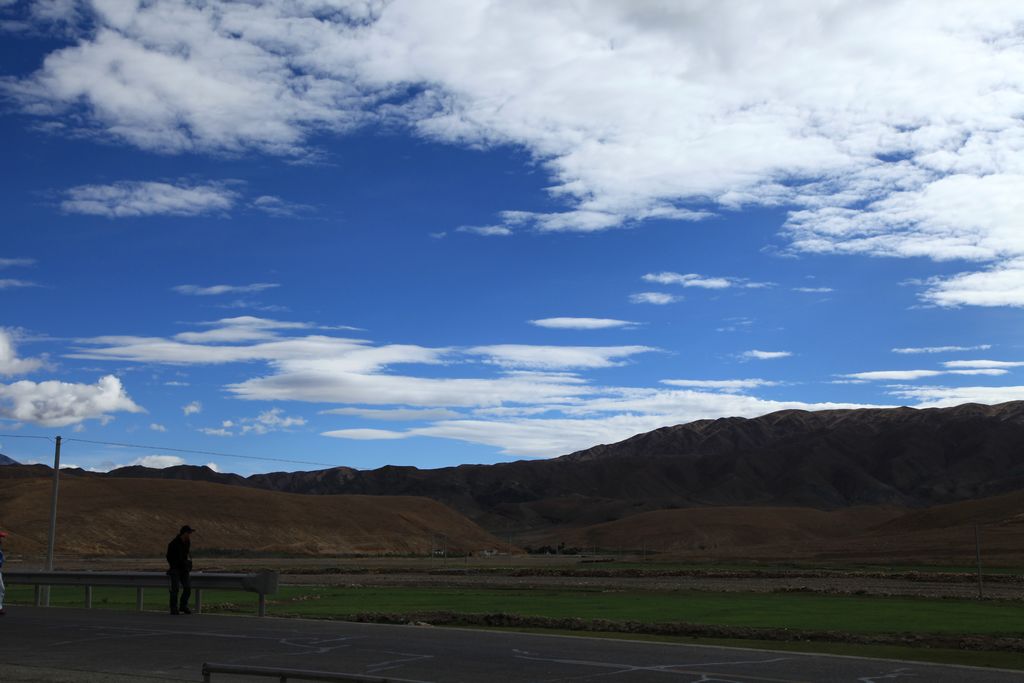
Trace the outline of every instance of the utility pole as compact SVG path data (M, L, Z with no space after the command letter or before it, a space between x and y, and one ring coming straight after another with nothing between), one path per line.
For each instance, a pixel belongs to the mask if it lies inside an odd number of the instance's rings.
M48 542L46 564L46 571L51 572L54 570L54 555L56 524L56 519L58 500L61 436L55 437L55 447L53 471L53 480ZM49 606L50 602L50 587L45 585L43 596L43 606Z

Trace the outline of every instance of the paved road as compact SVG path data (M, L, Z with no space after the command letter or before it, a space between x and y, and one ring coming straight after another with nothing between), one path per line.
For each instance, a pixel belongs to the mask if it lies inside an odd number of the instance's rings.
M146 613L14 607L0 621L0 679L25 681L38 680L105 681L123 677L199 681L203 661L332 671L436 683L545 683L586 681L608 683L670 682L783 683L830 681L857 683L995 683L1024 682L1024 674L957 667L751 650L412 626L392 626L323 621L206 615L173 616L152 612ZM246 677L214 675L214 682L242 683Z

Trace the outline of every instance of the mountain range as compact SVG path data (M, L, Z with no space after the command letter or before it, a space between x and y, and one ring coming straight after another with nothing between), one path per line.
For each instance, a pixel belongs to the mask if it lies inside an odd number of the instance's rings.
M918 409L909 408L809 411L785 410L754 418L721 418L671 426L552 459L422 470L412 467L387 466L371 471L340 467L314 471L265 473L242 477L190 465L157 470L139 467L121 468L100 476L183 479L195 479L292 493L424 496L447 504L493 532L525 532L555 526L586 526L657 510L711 506L784 506L833 510L855 506L882 505L916 508L986 497L1024 489L1024 401L992 405L967 404L950 408Z

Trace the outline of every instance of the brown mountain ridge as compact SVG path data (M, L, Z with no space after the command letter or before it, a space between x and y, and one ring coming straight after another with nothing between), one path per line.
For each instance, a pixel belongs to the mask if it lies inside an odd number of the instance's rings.
M879 505L917 508L987 497L1024 489L1024 401L993 405L967 404L950 408L915 409L907 408L815 411L786 410L754 418L721 418L661 428L614 444L602 445L553 459L428 469L388 466L368 471L342 467L306 472L278 472L242 477L190 466L154 470L140 467L124 468L99 476L203 480L292 493L424 496L447 504L493 532L526 532L557 526L587 526L656 510L710 506L762 506L814 508L822 510Z

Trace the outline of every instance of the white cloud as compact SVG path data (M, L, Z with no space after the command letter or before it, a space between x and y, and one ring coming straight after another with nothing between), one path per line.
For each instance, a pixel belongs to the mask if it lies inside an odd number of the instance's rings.
M724 277L709 277L693 273L683 274L671 272L664 272L660 273L648 273L643 276L643 280L666 285L679 285L685 287L694 287L708 289L724 289L733 287L748 288L764 288L772 285L770 283L752 282L742 278Z
M286 431L291 428L305 425L307 421L301 417L291 417L285 416L283 410L278 407L262 412L254 418L242 418L240 429L243 434L247 433L264 434L274 431Z
M227 211L235 204L237 193L222 185L174 185L162 182L123 181L109 185L85 185L72 188L66 192L61 207L64 212L103 216L113 218L149 216L156 215L194 216L206 213Z
M6 92L27 111L64 127L162 152L255 150L299 157L315 155L307 140L322 133L344 133L370 121L402 125L429 139L469 146L517 145L527 150L551 179L550 192L563 208L546 213L502 211L503 224L550 230L598 231L650 220L700 220L712 210L764 205L791 211L787 229L795 249L813 252L970 259L992 268L932 283L923 297L941 306L1023 304L1019 259L1024 257L1022 177L1024 62L1018 28L1024 20L1024 6L1011 2L972 3L914 0L873 3L843 0L827 3L574 3L398 0L388 3L232 3L98 3L65 14L58 29L72 36L30 78L6 81Z
M892 395L917 401L916 407L922 408L939 407L950 407L969 403L996 404L1011 401L1017 401L1024 400L1024 386L1013 386L991 387L978 386L968 387L951 387L932 386L928 387L893 387L890 392Z
M3 269L13 267L28 267L36 264L36 259L27 258L0 258L0 269Z
M973 360L960 360L956 361L945 361L942 366L949 368L1012 368L1024 366L1024 362L1020 361Z
M749 379L719 380L670 379L661 381L663 384L688 388L719 390L728 392L732 392L756 388L766 386L775 386L779 383L772 381L753 378Z
M509 236L514 233L510 228L500 225L489 225L487 226L461 226L456 229L458 232L462 232L476 234L482 236Z
M249 293L262 291L281 286L276 283L255 283L247 285L222 285L202 286L189 284L174 286L172 290L182 294L198 296L212 296L226 294Z
M320 435L330 437L357 440L388 440L408 438L412 434L387 430L363 428L364 429L346 429L324 432Z
M112 375L106 375L93 385L70 383L52 380L37 383L24 380L0 386L0 417L26 422L48 427L58 427L78 424L86 420L95 419L105 422L112 419L112 413L121 412L139 413L145 411L130 398L118 378Z
M152 423L148 426L150 430L158 432L166 432L167 428L163 425L158 423Z
M460 413L442 408L436 409L380 409L358 408L338 408L320 411L320 414L354 416L368 419L402 421L433 420L442 420L460 416Z
M129 463L128 466L138 466L156 469L163 469L187 464L185 460L179 456L167 455L148 455L136 459Z
M263 195L252 201L252 206L258 210L271 216L279 218L292 218L304 215L314 211L314 207L307 205L287 201L275 196Z
M903 347L890 349L893 353L904 354L927 354L981 350L987 350L993 347L989 344L972 346L944 346L922 347Z
M630 299L631 303L642 304L667 305L679 301L682 297L665 293L655 292L642 292L630 295Z
M43 368L47 362L42 358L18 358L15 342L17 332L0 327L0 376L10 376L27 374Z
M33 282L19 279L9 278L0 279L0 290L6 289L25 288L37 287L41 286Z
M963 367L967 369L928 370L928 369L907 370L873 371L847 374L843 376L851 379L867 381L883 380L898 381L907 381L943 375L976 375L999 376L1007 374L1007 370L1002 367L976 367L971 365L975 361L966 361L964 366L958 366L955 361L943 364L947 367Z
M234 433L229 430L231 429L223 428L199 428L198 431L204 434L213 436L228 437L234 436Z
M834 289L829 287L797 287L792 289L794 291L804 293L830 293L834 291Z
M614 319L578 317L555 317L528 321L533 325L540 327L556 329L581 329L585 330L629 327L633 327L639 324L634 322Z
M740 354L741 359L748 359L765 360L785 358L793 355L792 352L786 351L766 351L754 349L746 351Z
M182 411L185 416L202 413L202 403L199 401L193 401L182 407Z
M487 362L510 368L528 368L548 370L583 368L603 368L621 364L623 359L636 354L658 351L654 347L640 346L586 347L552 346L503 344L468 348L467 353L487 357Z

